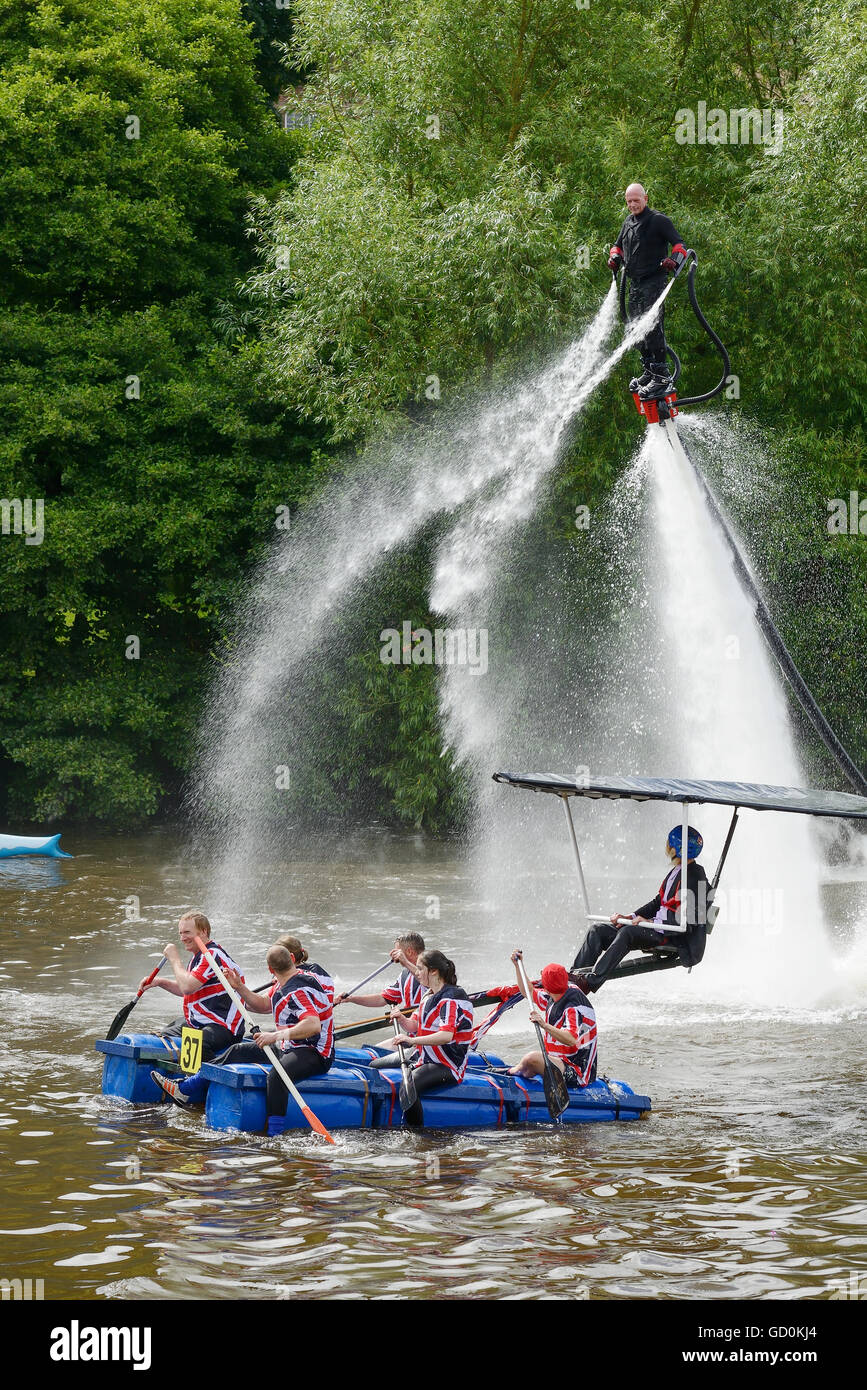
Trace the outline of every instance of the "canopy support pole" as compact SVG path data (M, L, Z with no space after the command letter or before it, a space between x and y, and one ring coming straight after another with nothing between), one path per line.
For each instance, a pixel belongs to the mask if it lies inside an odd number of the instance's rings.
M688 929L688 856L689 802L683 801L682 824L680 886L680 911L679 930L686 933Z
M712 892L716 891L729 850L738 820L739 808L735 807L721 855L712 883Z
M568 797L564 795L563 802L572 845L575 857L581 892L584 904L586 919L590 921L591 916L589 899L584 875Z

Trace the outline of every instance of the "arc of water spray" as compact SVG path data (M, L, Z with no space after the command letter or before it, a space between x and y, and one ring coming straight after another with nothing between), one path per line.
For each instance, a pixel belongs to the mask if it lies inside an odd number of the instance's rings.
M567 425L579 415L595 391L630 348L646 336L674 282L670 281L659 300L640 318L632 322L618 347L606 356L601 351L617 317L616 295L611 291L594 323L595 337L588 331L575 346L573 384L564 398L546 445L540 444L527 459L526 466L505 476L496 495L479 498L455 523L438 549L430 606L460 626L484 626L497 580L508 553L506 542L513 531L532 514L540 487L558 462L561 442ZM494 725L503 721L496 718L489 695L461 669L453 665L443 671L438 688L444 741L461 762L495 741Z
M391 550L409 541L434 515L455 513L474 499L484 499L495 488L489 511L483 500L477 520L490 535L505 528L509 514L517 520L539 482L555 464L565 428L633 342L646 333L662 301L633 325L615 352L604 358L603 348L616 318L614 286L581 338L529 384L500 397L470 423L422 440L422 451L392 446L384 458L373 447L343 488L329 488L321 502L307 509L300 525L265 561L245 604L239 637L210 703L201 738L196 798L200 820L223 840L224 887L245 876L243 866L265 848L277 748L275 730L285 726L293 672L301 672L327 631L328 619ZM458 528L453 534L453 546L460 552L466 532ZM506 488L498 508L495 489Z

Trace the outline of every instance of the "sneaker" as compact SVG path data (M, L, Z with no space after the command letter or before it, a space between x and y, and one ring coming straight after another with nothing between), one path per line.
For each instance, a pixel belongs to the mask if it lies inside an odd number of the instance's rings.
M630 380L628 390L633 393L648 385L654 379L654 373L649 369L645 369L641 377L636 377Z
M170 1100L181 1106L187 1106L191 1103L188 1097L180 1091L179 1083L153 1069L150 1074L155 1083L163 1090Z

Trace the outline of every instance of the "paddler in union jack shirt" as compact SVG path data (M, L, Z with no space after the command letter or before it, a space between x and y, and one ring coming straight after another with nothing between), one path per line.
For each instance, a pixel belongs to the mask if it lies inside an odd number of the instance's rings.
M335 1007L346 1002L369 1008L391 1006L402 1011L416 1009L424 996L425 990L417 974L417 962L425 947L424 939L417 933L408 933L397 938L390 953L391 959L403 967L395 983L378 993L365 995L344 993L335 998ZM395 1051L372 1060L370 1065L376 1069L399 1067L400 1057Z
M160 988L183 999L184 1018L168 1026L159 1036L179 1038L183 1025L202 1030L202 1057L206 1062L244 1036L243 1017L196 946L196 936L204 940L206 947L224 970L237 971L238 967L225 950L211 939L211 926L207 917L201 912L187 912L179 919L178 932L181 944L193 957L187 966L182 963L178 946L171 942L164 949L164 955L173 972L174 979L158 978L148 984L143 980L141 988Z
M269 948L266 960L276 983L269 999L250 989L234 971L227 972L227 978L248 1006L257 1012L273 1013L274 1031L257 1032L254 1039L233 1045L217 1057L218 1064L259 1062L269 1067L266 1095L268 1115L286 1115L287 1087L262 1050L267 1045L279 1045L282 1067L296 1084L329 1071L334 1059L333 1009L322 976L308 971L282 942ZM204 1102L208 1085L200 1071L179 1081L163 1076L155 1069L150 1075L172 1101L181 1106ZM296 941L297 953L307 958L303 947Z
M581 1088L595 1080L597 1061L597 1029L595 1012L587 996L571 984L565 966L551 963L541 971L541 989L532 985L532 1000L531 1021L538 1024L545 1035L544 1043L546 1056L565 1076L567 1085ZM526 1054L518 1065L510 1069L512 1074L527 1077L544 1074L545 1064L542 1054L537 1050ZM511 958L515 963L519 986L524 991L517 963L522 957L522 952L516 949Z
M454 963L438 950L428 950L419 955L416 967L419 978L426 991L416 1013L405 1021L405 1031L395 1037L395 1046L415 1049L416 1057L413 1067L413 1077L418 1096L435 1087L458 1084L463 1078L473 1037L473 1006L464 990L458 986Z
M379 992L366 995L342 993L334 1001L335 1007L346 1002L369 1008L380 1008L388 1004L408 1009L416 1007L425 993L416 972L416 964L419 956L425 949L424 939L417 933L409 933L396 939L390 953L391 959L397 964L401 964L403 968L394 984Z

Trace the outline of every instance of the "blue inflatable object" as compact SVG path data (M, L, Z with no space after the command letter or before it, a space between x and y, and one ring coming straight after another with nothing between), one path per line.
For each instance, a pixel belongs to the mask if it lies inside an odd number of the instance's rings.
M71 855L60 849L59 843L61 837L59 833L48 837L25 837L6 834L0 834L0 859L21 856L42 856L52 858L71 858Z
M464 1079L459 1085L436 1088L428 1092L421 1098L425 1127L433 1129L477 1128L500 1128L511 1120L514 1106L513 1079L505 1074L495 1075L468 1067ZM378 1128L400 1127L403 1123L403 1115L399 1102L399 1091L402 1080L400 1069L377 1072L392 1089L386 1104L381 1107Z
M500 1128L511 1123L551 1124L541 1077L530 1080L510 1076L499 1056L470 1054L464 1080L459 1085L436 1088L421 1098L426 1129ZM340 1048L328 1073L301 1083L298 1088L327 1129L391 1129L404 1124L398 1095L402 1079L400 1069L373 1069L370 1061L391 1051L386 1047ZM290 1096L285 1117L266 1117L266 1086L270 1066L253 1062L222 1065L207 1062L201 1071L209 1083L205 1112L206 1123L217 1129L276 1134L309 1129L306 1119ZM150 1075L152 1069L177 1075L178 1039L145 1034L124 1034L113 1041L97 1040L96 1049L105 1055L102 1093L135 1103L161 1103L167 1099ZM600 1079L583 1089L570 1089L570 1103L559 1123L574 1123L636 1120L651 1109L650 1098L635 1094L626 1083Z

